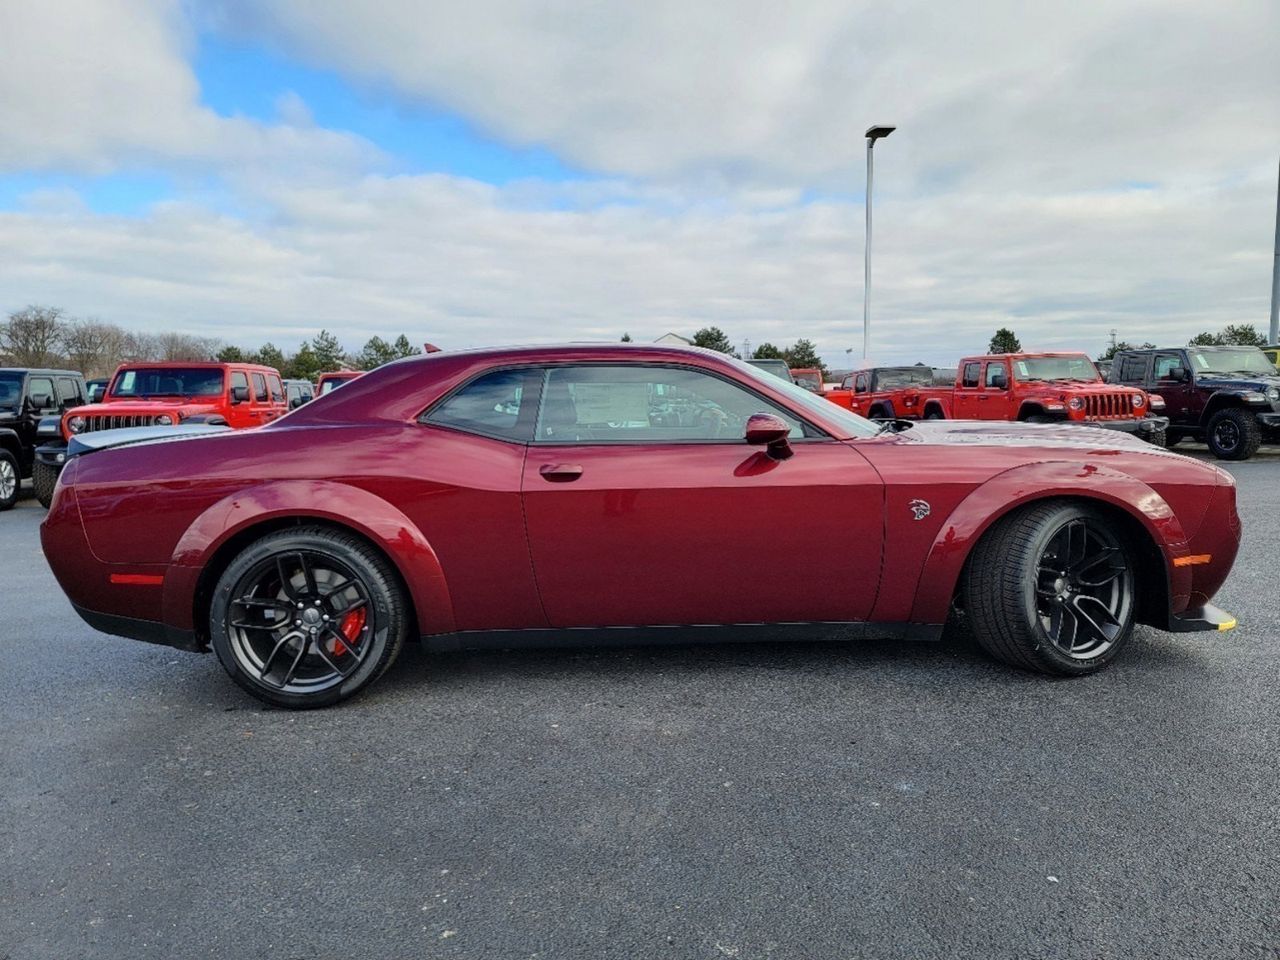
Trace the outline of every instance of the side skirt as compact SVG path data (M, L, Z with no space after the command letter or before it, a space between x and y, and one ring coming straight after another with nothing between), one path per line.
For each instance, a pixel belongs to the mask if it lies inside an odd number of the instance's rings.
M423 636L420 641L427 650L442 651L559 647L587 647L701 644L707 643L848 641L882 639L917 641L936 641L942 638L943 625L906 623L837 622L803 622L774 624L686 625L544 629L469 631Z

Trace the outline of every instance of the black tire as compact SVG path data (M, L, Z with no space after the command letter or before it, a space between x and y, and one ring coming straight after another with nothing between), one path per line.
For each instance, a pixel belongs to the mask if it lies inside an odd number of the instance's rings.
M263 702L293 709L321 708L351 697L378 679L396 659L410 628L409 606L396 573L386 559L359 537L330 528L314 526L276 532L251 544L232 560L218 580L212 599L209 624L213 647L224 668L237 684ZM342 633L353 616L360 625L353 636ZM264 627L246 625L254 617L263 617ZM280 677L287 659L292 668Z
M17 458L8 450L0 449L0 511L6 511L12 509L17 501L21 486L21 471Z
M1025 422L1033 424L1048 424L1055 421L1051 418L1042 414L1033 414L1026 418Z
M35 494L40 504L46 509L50 508L59 474L59 471L54 467L37 460L33 463L32 480Z
M930 406L926 411L924 415L924 420L940 420L945 418L941 409L935 406Z
M1166 448L1169 446L1167 429L1159 429L1146 434L1143 438L1151 445L1162 448Z
M1167 429L1165 433L1165 438L1164 447L1171 449L1176 446L1185 439L1187 439L1187 435L1179 431L1171 429Z
M1231 461L1247 460L1255 454L1261 443L1261 430L1256 419L1249 411L1236 407L1221 409L1209 419L1206 430L1206 441L1211 452L1219 459Z
M1060 500L1031 505L1003 518L983 538L970 556L963 602L971 630L979 645L995 658L1018 668L1072 677L1092 673L1108 664L1123 648L1132 633L1136 600L1134 549L1116 531L1115 519L1088 505ZM1073 538L1085 530L1078 559L1074 559ZM1062 563L1067 569L1060 578L1050 566ZM1085 584L1106 577L1105 582L1094 587Z

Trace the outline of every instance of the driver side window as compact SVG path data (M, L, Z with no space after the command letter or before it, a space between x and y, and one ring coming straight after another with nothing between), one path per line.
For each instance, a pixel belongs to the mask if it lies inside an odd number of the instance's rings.
M792 428L789 435L793 440L805 436L803 424L795 417L737 384L699 371L677 368L611 365L554 367L547 370L535 440L550 443L655 443L701 441L744 441L745 422L753 413L764 412L778 415Z

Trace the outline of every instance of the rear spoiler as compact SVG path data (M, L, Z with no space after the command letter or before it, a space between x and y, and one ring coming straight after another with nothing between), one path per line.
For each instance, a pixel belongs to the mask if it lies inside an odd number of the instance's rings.
M67 452L68 457L82 455L102 450L139 444L165 442L221 434L231 430L227 425L201 424L184 424L167 427L159 426L136 427L97 431L72 436L69 442Z

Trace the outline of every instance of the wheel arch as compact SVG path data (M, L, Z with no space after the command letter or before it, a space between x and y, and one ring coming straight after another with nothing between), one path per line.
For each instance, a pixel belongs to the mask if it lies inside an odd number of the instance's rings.
M1035 416L1051 417L1054 419L1063 419L1058 415L1050 413L1039 400L1027 400L1022 403L1018 411L1017 417L1017 421L1022 422L1026 422L1030 417Z
M935 410L939 415L939 419L946 419L947 412L943 404L940 400L927 400L921 414L926 416Z
M1230 408L1247 409L1242 397L1220 392L1212 395L1206 403L1201 415L1200 423L1202 427L1207 427L1209 420L1216 414L1222 410Z
M916 592L910 621L939 624L946 620L974 549L999 521L1030 504L1053 500L1069 500L1094 506L1114 516L1142 553L1140 622L1164 624L1170 611L1170 598L1189 593L1190 568L1171 566L1172 556L1184 551L1187 535L1170 506L1154 489L1136 478L1109 469L1063 463L1043 463L1016 468L993 478L970 493L953 511L939 529L924 564Z
M285 481L263 485L233 494L205 510L177 543L165 582L163 601L165 622L193 626L202 642L207 642L207 614L214 584L233 557L249 543L277 530L306 525L322 525L359 537L387 559L402 584L420 634L453 631L454 623L452 604L440 560L419 529L393 505L370 492L335 481Z

